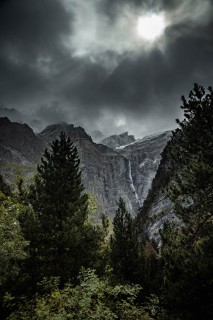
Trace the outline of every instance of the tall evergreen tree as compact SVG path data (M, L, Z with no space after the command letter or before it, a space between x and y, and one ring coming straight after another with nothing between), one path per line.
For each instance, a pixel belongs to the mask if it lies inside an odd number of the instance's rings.
M76 147L71 143L70 138L61 133L58 139L53 142L50 150L46 150L41 160L41 165L38 166L38 172L27 196L27 199L33 208L33 212L29 218L29 214L22 218L22 224L27 240L31 241L30 250L31 254L29 262L32 267L36 268L35 280L39 280L42 276L60 276L62 283L77 275L81 266L89 266L94 257L98 248L98 236L97 229L87 222L88 214L88 199L87 194L83 193L84 188L81 181L81 173L79 169L79 159Z
M174 133L169 150L169 155L177 168L177 172L172 177L169 187L169 195L175 205L175 214L182 220L183 224L178 230L168 223L162 232L162 238L163 242L162 251L162 257L164 264L163 272L164 286L164 294L166 303L184 319L209 319L213 317L213 306L211 296L213 289L212 283L213 275L213 258L212 254L213 242L213 210L212 212L213 203L213 92L210 87L207 94L202 86L195 84L194 89L190 92L188 100L182 98L185 119L182 121L177 120L180 127Z
M133 219L131 215L127 210L124 201L120 197L117 211L113 220L113 234L110 239L111 256L111 260L114 273L119 281L123 282L127 281L134 282L138 281L139 277L140 277L141 255L140 245L138 239L138 234L136 226Z
M180 128L175 131L173 137L169 151L169 156L175 164L178 169L176 175L173 176L173 182L170 184L169 191L170 198L176 203L176 214L179 215L183 222L191 225L192 228L190 232L192 236L192 244L202 231L206 223L211 220L213 214L212 210L213 200L213 170L212 166L213 160L213 92L210 87L207 94L202 86L195 84L194 89L190 92L188 101L182 96L183 105L181 107L184 111L185 120L181 121L177 120Z

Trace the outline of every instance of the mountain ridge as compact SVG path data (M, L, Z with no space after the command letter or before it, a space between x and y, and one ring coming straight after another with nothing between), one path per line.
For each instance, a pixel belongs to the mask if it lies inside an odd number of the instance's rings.
M45 148L49 148L52 141L59 137L60 131L64 131L70 138L78 150L80 161L80 168L82 172L82 180L85 187L85 191L91 193L95 196L99 211L113 217L115 212L119 198L123 198L132 214L136 214L146 197L149 188L157 170L161 156L160 155L168 141L169 137L168 133L161 134L159 139L150 138L146 141L140 142L134 141L135 145L130 144L119 150L100 143L97 145L82 127L76 127L72 124L63 123L51 125L44 129L41 133L35 134L31 128L27 125L14 123L9 120L4 118L0 123L0 159L1 171L9 176L11 180L15 178L15 174L5 172L4 165L6 162L9 171L10 164L16 163L23 167L27 165L34 165L38 164ZM19 156L14 156L15 148ZM122 135L128 138L127 132ZM11 147L14 151L11 157Z

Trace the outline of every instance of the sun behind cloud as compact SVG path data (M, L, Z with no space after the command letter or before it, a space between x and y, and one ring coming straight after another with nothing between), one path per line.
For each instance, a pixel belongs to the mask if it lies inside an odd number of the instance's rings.
M163 14L145 14L147 15L140 16L138 19L136 29L138 37L151 42L156 40L156 39L162 35L166 27L166 23L165 18Z

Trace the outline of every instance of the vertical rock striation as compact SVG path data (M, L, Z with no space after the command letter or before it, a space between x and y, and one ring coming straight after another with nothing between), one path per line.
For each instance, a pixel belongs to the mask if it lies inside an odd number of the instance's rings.
M145 137L130 144L125 146L121 146L116 149L118 152L128 159L131 164L131 183L134 187L135 193L135 198L134 209L137 210L138 206L142 206L143 203L146 198L154 177L158 168L159 164L161 160L161 154L163 150L171 136L171 131L161 133Z

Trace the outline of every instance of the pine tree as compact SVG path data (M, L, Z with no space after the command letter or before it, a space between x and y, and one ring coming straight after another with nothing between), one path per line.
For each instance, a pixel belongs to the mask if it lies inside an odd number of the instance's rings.
M138 281L140 274L141 258L141 254L140 245L138 239L138 234L136 226L133 219L131 215L126 209L125 203L120 197L117 211L113 220L113 234L110 240L111 256L111 260L114 273L119 281L123 282L127 281L134 282Z
M161 234L163 242L162 250L164 287L164 294L167 304L182 315L183 319L210 318L213 316L213 306L211 301L213 260L212 252L213 244L213 213L212 209L213 205L213 170L212 166L213 160L213 92L210 87L207 94L202 86L195 84L194 89L190 92L188 100L182 98L184 114L185 117L183 121L177 121L180 127L174 132L169 151L169 155L178 171L172 177L168 190L171 199L175 205L175 214L182 220L183 224L178 229L171 225L167 224Z
M98 244L99 234L97 229L87 222L88 214L88 199L87 194L83 193L84 188L81 181L81 173L79 169L79 159L76 147L71 143L70 138L61 133L58 139L53 142L50 150L45 150L44 155L38 168L38 172L27 196L27 199L32 207L33 211L30 217L22 216L22 226L25 231L26 238L31 241L30 251L31 257L30 266L36 268L35 282L45 276L60 276L62 283L68 280L76 277L81 266L89 266L95 255L98 249Z
M186 225L190 225L191 245L201 236L206 234L205 226L211 221L213 214L212 210L213 202L213 170L212 166L213 160L213 92L210 87L208 95L202 86L195 84L194 89L190 92L188 101L182 96L183 105L181 107L184 111L185 118L182 122L177 120L180 128L175 131L170 148L169 154L178 169L176 175L173 176L173 180L169 187L169 193L170 197L175 203L175 209L176 213Z

